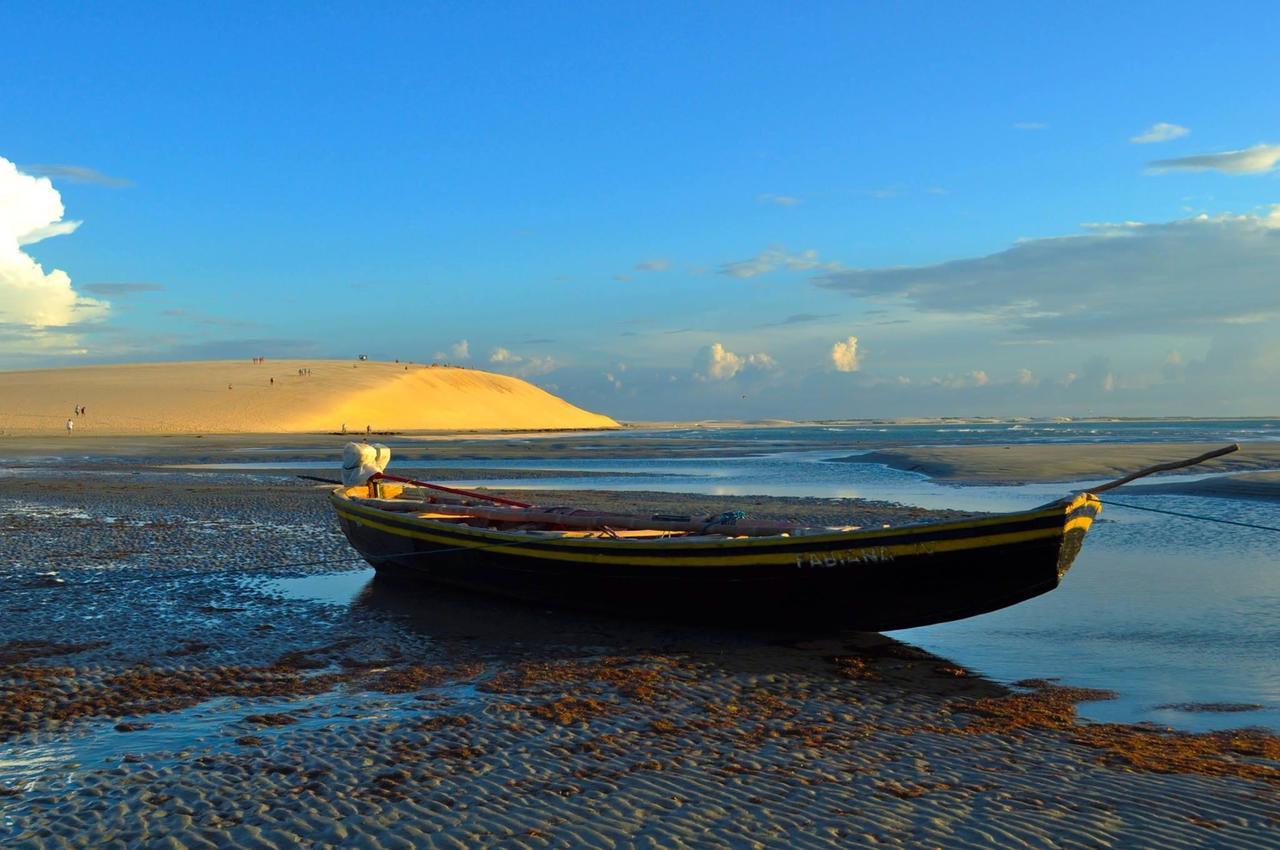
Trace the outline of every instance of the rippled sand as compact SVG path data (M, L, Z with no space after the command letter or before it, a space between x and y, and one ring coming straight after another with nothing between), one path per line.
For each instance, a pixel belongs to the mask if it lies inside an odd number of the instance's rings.
M53 476L23 474L0 478L0 844L7 847L767 847L1271 847L1280 817L1280 741L1265 732L1179 734L1148 726L1079 723L1075 703L1109 696L1035 680L1004 688L938 657L877 635L835 632L740 632L598 618L373 582L335 605L281 590L280 578L310 580L357 568L318 490L286 476L70 472ZM919 518L921 512L816 500L760 500L754 515L823 518L859 509L892 522Z

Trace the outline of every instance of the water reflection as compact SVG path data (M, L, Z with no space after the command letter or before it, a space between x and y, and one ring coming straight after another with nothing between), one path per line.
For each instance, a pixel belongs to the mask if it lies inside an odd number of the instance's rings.
M566 660L605 655L632 656L656 653L681 656L731 674L763 674L798 671L830 680L838 674L832 656L851 655L890 661L876 668L882 680L871 684L948 698L1002 695L1009 690L982 677L956 675L958 666L949 660L881 634L838 629L788 628L735 628L641 619L631 619L537 606L440 587L415 585L376 577L366 583L351 602L352 608L394 618L399 625L449 650L504 662Z

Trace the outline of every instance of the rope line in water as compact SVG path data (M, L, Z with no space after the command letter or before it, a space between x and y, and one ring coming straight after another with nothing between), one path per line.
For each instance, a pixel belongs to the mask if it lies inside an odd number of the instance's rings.
M1098 499L1103 505L1122 507L1137 510L1163 514L1204 521L1275 532L1280 532L1280 527L1276 527L1186 513L1124 503L1103 499Z
M1109 499L1098 499L1102 504L1113 507L1119 507L1197 520L1267 531L1280 532L1280 527L1238 521L1117 502ZM446 554L461 551L479 551L533 544L539 540L519 540L481 546L463 546L401 553L381 560L388 560L392 557L414 557ZM92 553L44 556L44 561L82 559L120 560L142 553L136 552ZM368 560L362 555L352 555L342 557L300 562L291 562L272 565L277 568L288 568L314 566ZM22 562L12 562L6 566L17 566Z

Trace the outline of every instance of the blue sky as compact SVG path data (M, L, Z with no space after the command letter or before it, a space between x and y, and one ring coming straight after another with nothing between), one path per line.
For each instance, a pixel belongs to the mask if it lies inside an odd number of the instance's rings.
M625 418L822 418L918 415L1275 414L1280 365L1279 104L1271 74L1280 15L1271 4L1233 6L1230 18L1188 3L1048 7L908 4L462 4L427 7L389 4L136 5L89 12L69 3L7 6L9 85L0 89L0 156L17 167L5 191L43 211L47 192L20 176L47 177L77 229L9 250L16 271L0 272L0 367L255 355L434 358L523 375L581 404Z

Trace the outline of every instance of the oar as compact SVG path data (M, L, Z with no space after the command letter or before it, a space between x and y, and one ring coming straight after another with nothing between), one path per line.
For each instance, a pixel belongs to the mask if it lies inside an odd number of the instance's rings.
M1144 468L1112 481L1088 489L1087 492L1095 494L1111 490L1137 479L1159 472L1167 471L1192 466L1239 450L1239 444L1234 443L1229 445L1186 460L1163 463Z
M499 497L487 495L470 491L446 487L417 480L389 474L383 472L371 476L370 481L381 479L401 483L409 484L464 497L521 508L531 508L531 504Z

